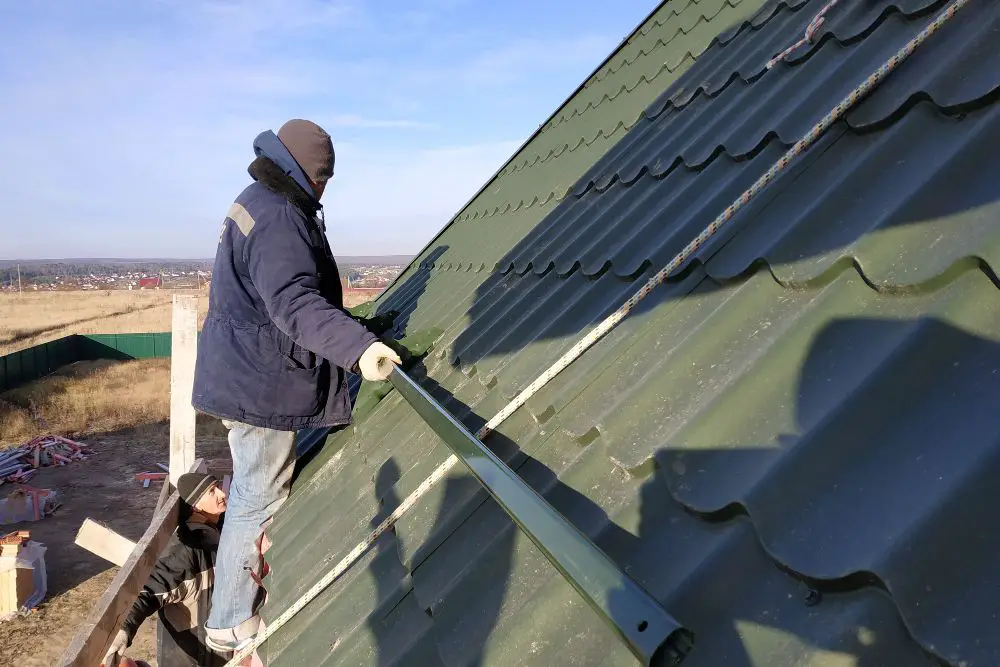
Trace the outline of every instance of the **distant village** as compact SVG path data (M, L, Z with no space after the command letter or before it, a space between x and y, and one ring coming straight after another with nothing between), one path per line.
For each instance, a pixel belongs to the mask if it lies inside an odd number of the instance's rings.
M0 269L0 292L68 291L77 290L121 290L200 289L210 286L212 275L210 262L182 262L136 265L117 263L73 262L20 263L6 262ZM406 267L401 263L370 263L358 264L344 263L340 266L344 288L354 290L382 290Z

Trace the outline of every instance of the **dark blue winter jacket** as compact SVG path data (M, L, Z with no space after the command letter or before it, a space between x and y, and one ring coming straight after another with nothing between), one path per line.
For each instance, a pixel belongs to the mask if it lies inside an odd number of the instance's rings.
M197 410L221 418L278 430L294 430L318 426L336 426L350 423L351 407L347 383L347 371L356 372L359 355L378 338L345 312L339 271L326 238L320 207L301 168L273 132L267 131L253 142L257 157L248 169L254 180L236 199L224 221L214 264L208 313L199 339L192 404Z

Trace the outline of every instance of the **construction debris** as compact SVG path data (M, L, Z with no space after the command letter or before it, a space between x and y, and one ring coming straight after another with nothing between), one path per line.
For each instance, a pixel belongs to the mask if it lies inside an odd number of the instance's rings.
M6 482L23 483L31 479L39 468L57 465L61 466L76 461L87 459L89 452L86 445L60 436L51 435L38 437L22 445L4 450L0 453L0 485Z
M25 485L18 485L6 498L0 501L0 525L16 523L27 521L38 521L47 516L51 515L61 504L58 499L58 493L49 489L43 489Z
M47 593L47 582L44 556L46 549L41 543L30 541L28 531L16 531L0 538L0 620L7 620L21 613L27 613L39 604Z
M135 475L135 480L143 482L143 487L148 489L151 481L165 481L167 477L168 473L164 472L143 472Z
M0 537L0 555L4 555L3 548L11 545L18 546L24 546L30 537L29 531L23 530L17 530Z
M156 466L164 472L145 472L136 474L135 479L142 482L143 488L149 488L151 481L164 481L167 479L169 472L169 468L165 465L161 463L156 463Z

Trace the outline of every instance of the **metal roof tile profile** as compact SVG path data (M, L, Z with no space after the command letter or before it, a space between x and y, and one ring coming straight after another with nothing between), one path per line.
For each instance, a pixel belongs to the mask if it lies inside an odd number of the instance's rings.
M755 199L622 322L484 439L488 447L696 636L684 667L1000 665L1000 576L993 564L1000 547L1000 414L995 405L1000 389L1000 157L1000 3L973 0ZM675 0L663 3L452 221L379 301L379 310L399 309L396 335L437 327L444 331L413 377L468 428L474 431L662 267L846 93L947 6L945 0L843 0L830 10L815 39L767 70L766 61L797 40L825 1ZM356 564L273 636L262 649L267 665L632 665L636 659L470 474L456 467ZM405 498L449 455L435 434L397 392L391 392L359 424L330 438L301 474L271 528L265 621L279 615Z

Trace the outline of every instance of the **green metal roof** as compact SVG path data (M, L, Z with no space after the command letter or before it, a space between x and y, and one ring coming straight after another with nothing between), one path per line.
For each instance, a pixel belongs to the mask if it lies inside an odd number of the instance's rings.
M435 259L466 268L489 268L554 208L576 181L638 122L647 106L682 75L723 29L742 23L760 9L765 0L672 0L662 3L552 115L481 190L428 245L396 284L404 282L422 261L443 245L449 249ZM476 242L477 234L487 224L492 227L488 244Z
M1000 663L1000 640L991 623L1000 610L1000 573L996 569L1000 460L1000 309L998 304L1000 129L1000 5L974 0L702 249L682 271L498 428L484 442L696 635L685 665L849 666ZM665 2L425 250L384 298L379 310L398 309L397 337L439 329L434 348L413 373L424 388L474 431L675 254L831 107L946 6L942 0L871 0L838 4L811 42L768 71L766 61L799 38L823 2L703 2ZM629 665L635 659L471 476L458 469L420 501L375 548L269 641L263 653L269 665ZM448 456L446 447L395 391L352 428L331 438L300 476L272 526L266 619L275 617L331 567Z

